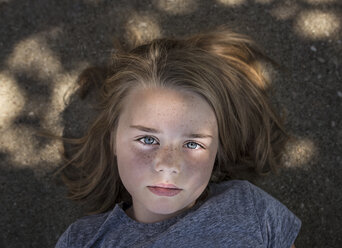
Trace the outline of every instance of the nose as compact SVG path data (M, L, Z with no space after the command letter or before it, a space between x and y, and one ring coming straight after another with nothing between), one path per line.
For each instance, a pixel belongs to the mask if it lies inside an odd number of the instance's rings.
M181 155L179 151L180 150L176 148L166 147L162 149L161 148L157 156L157 158L154 166L154 170L158 172L162 172L170 174L174 173L177 174L180 172L181 164Z

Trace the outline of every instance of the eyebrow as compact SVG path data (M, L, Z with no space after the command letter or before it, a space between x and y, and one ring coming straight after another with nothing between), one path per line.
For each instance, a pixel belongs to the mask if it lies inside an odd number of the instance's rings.
M158 130L153 128L147 127L140 125L131 125L130 128L134 128L139 130L142 131L152 133L160 133L162 132ZM210 135L206 134L192 133L194 134L189 134L185 135L186 137L193 138L214 138Z

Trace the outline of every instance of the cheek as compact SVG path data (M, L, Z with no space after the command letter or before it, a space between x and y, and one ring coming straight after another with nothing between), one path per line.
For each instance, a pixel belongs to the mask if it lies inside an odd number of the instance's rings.
M149 151L137 148L136 146L131 146L130 148L131 150L130 155L133 166L139 167L142 170L146 170L146 168L151 168L152 165L155 157L156 156L156 152L149 150Z
M213 168L215 157L216 156L214 156L208 152L202 152L204 153L198 152L189 152L186 157L185 162L188 173L195 174L196 174L200 177L206 177L210 176Z
M209 182L212 173L214 162L214 158L213 160L211 155L205 154L207 155L197 156L192 156L192 158L188 158L186 162L187 164L186 175L187 181L185 182L189 190L193 192L192 195L196 197L199 197L201 193L202 193Z
M118 160L118 166L121 179L124 180L126 179L134 181L134 180L139 181L143 180L144 176L151 170L151 166L153 162L155 156L155 152L149 152L138 149L135 145L130 145L125 149L119 148L117 156Z

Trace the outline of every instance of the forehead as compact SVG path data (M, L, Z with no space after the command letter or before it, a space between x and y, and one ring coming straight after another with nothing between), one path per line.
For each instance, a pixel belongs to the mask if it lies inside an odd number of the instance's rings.
M216 128L217 124L215 114L207 102L203 98L196 94L191 92L182 90L157 87L159 88L135 88L127 97L122 116L125 120L125 121L135 125L149 124L155 126L159 124L162 124L182 126L191 124L194 127L209 127Z

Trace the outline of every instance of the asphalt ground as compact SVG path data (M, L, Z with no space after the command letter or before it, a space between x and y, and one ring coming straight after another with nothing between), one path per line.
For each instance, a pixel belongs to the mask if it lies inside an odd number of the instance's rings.
M342 68L342 0L189 0L119 1L99 0L38 0L0 0L0 247L53 247L58 238L68 225L84 214L82 207L66 199L66 189L52 174L62 165L60 153L65 147L60 141L41 138L36 135L37 130L48 130L58 135L80 137L94 115L90 107L94 97L90 96L81 101L75 92L75 84L78 74L89 65L107 64L115 46L114 40L118 40L127 47L158 37L169 36L182 36L212 29L220 25L227 25L242 33L249 35L261 45L269 56L281 64L288 72L277 73L273 86L277 89L273 101L287 112L286 129L298 139L289 144L285 153L281 173L258 179L254 182L281 201L302 220L302 228L296 242L296 247L342 247L342 195L341 190L342 168Z

